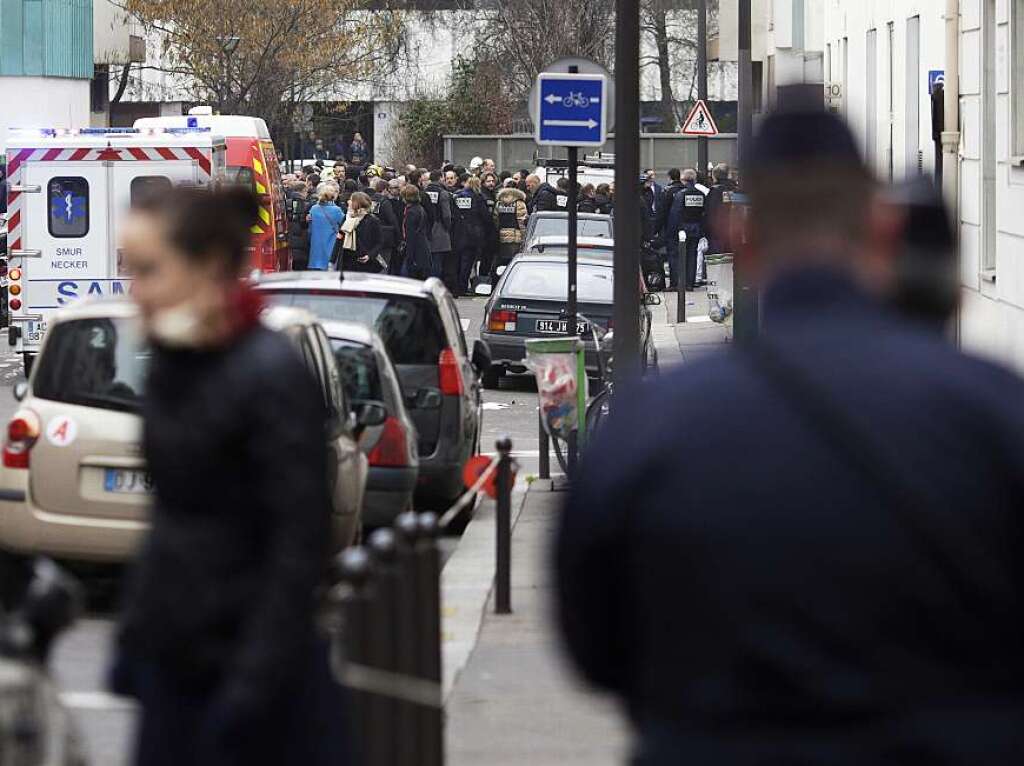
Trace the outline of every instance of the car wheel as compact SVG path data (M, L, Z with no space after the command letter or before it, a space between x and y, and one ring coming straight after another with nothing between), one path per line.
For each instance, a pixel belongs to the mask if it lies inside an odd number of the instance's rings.
M499 380L505 375L504 370L496 366L492 366L481 375L481 382L485 390L497 390L499 387Z

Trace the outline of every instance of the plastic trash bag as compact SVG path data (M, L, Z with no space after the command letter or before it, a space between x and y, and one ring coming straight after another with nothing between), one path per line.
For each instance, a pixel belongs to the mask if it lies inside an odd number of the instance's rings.
M586 377L581 381L577 379L577 356L573 353L544 353L527 355L526 366L534 372L537 382L541 420L545 429L551 437L566 441L572 432L577 429L579 420L578 404L580 386L587 386Z

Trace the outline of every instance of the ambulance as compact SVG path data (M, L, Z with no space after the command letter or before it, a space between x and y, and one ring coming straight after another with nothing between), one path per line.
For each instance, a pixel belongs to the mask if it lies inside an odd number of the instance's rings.
M78 129L10 129L6 145L8 177L8 305L10 314L9 341L23 357L27 374L41 345L51 314L81 298L127 294L130 284L118 249L119 230L134 199L179 184L204 185L226 181L226 140L207 129L82 128Z
M260 220L253 226L250 252L252 269L268 272L291 269L290 249L288 243L288 217L280 165L267 125L262 118L238 115L214 115L210 106L198 106L192 108L187 115L142 118L135 121L134 127L141 129L158 128L209 128L212 132L225 138L227 147L227 169L229 181L248 186L261 197Z

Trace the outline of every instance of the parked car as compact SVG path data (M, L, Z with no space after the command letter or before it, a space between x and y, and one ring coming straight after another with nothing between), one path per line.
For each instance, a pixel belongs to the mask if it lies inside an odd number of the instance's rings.
M545 237L559 237L565 240L568 235L568 213L559 211L538 211L530 215L524 237L523 251L529 250L538 239ZM583 238L614 240L614 220L612 216L592 213L578 213L577 236Z
M371 327L351 322L324 322L323 326L329 338L341 376L345 393L353 408L365 422L371 422L360 435L359 446L368 459L369 467L363 511L363 524L369 528L390 525L401 512L412 509L419 470L416 428L406 408L398 375L379 336ZM436 396L436 405L440 406L441 400L439 392Z
M610 238L585 236L580 236L577 241L577 255L598 258L606 258L610 263L614 257L614 240ZM523 253L545 253L556 254L567 257L568 237L563 233L556 235L545 235L534 238L531 243L524 248Z
M563 252L545 252L541 254L520 254L509 264L486 304L480 334L492 357L492 365L483 377L484 387L496 388L502 375L508 373L525 374L526 339L568 335L567 304L567 259ZM614 311L614 271L611 259L581 254L578 259L577 272L578 317L576 331L585 342L585 364L588 376L597 378L601 372L598 354L589 322L594 322L602 331L610 328ZM656 364L656 354L652 337L652 320L650 307L661 303L660 296L645 292L638 275L638 288L642 295L639 318L641 359L645 370Z
M77 304L56 314L29 381L14 388L21 407L8 422L0 467L0 546L21 553L37 553L65 559L121 562L131 557L146 526L152 488L142 453L140 403L149 357L133 303L121 300ZM351 542L357 533L367 471L366 460L358 448L354 431L359 427L348 407L330 344L322 328L308 312L267 311L266 324L289 335L308 362L332 411L327 433L336 468L331 477L337 548Z
M491 365L485 344L475 344L471 356L455 303L441 281L433 278L424 281L365 273L345 273L340 280L338 272L294 272L290 274L257 274L254 282L271 304L300 307L311 311L323 321L354 321L373 328L380 336L397 371L406 405L417 430L420 461L417 497L426 504L450 503L463 492L463 469L468 459L479 452L482 410L480 374Z

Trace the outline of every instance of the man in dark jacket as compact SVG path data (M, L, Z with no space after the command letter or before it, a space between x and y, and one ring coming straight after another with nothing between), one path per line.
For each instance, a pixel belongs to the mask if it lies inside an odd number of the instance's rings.
M453 251L451 234L453 225L452 208L452 196L442 183L442 174L438 171L434 171L429 174L429 182L424 190L424 195L434 210L431 232L431 250L433 262L433 276L441 277L451 292L456 293L458 277L458 263Z
M458 298L467 292L473 266L480 258L488 229L493 229L492 218L485 200L480 191L481 186L479 178L464 173L463 182L464 186L453 198L455 218L454 229L455 255L459 265L456 289L453 293Z
M383 179L379 178L372 181L373 194L371 196L371 212L379 220L382 244L380 253L389 264L389 271L398 237L399 221L390 195L388 182Z
M291 183L286 195L286 200L289 220L288 237L293 270L300 271L304 270L308 267L310 245L309 236L309 224L308 217L312 204L307 192L306 183L300 180L296 180Z
M529 198L528 205L529 213L558 210L557 198L559 191L546 182L541 182L537 175L529 175L526 180Z
M697 185L697 172L692 169L686 169L682 175L683 185L674 198L668 219L669 236L678 244L680 232L685 233L686 239L684 247L685 259L678 257L670 262L670 272L672 284L677 285L679 279L685 280L685 289L690 292L696 288L697 266L697 253L699 241L704 234L705 214L705 194ZM678 273L681 261L685 264L682 274Z
M730 170L727 164L722 163L715 167L712 174L715 183L709 191L706 200L705 226L709 242L708 253L722 253L728 245L726 228L728 224L724 217L728 208L732 203L732 195L737 189L737 184L729 176Z
M1020 650L1020 604L1024 597L1017 558L1024 498L1024 388L1019 378L996 365L961 354L941 333L889 307L899 276L898 217L878 204L878 187L860 160L852 134L835 116L822 112L768 117L744 166L751 201L748 256L763 290L764 333L747 348L696 363L663 377L640 397L621 396L609 423L589 448L563 519L557 546L559 609L570 652L587 678L620 698L637 734L637 764L689 763L749 766L772 763L853 766L884 763L995 766L1018 762L1024 749L1024 655Z
M498 235L497 228L494 222L494 214L499 186L498 177L492 172L486 172L481 175L481 193L487 206L489 225L485 227L484 241L479 270L479 275L486 275L490 273L490 265L498 250Z

